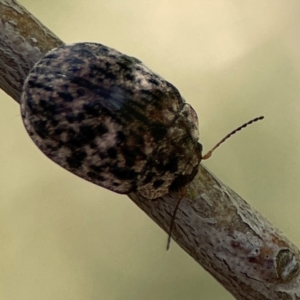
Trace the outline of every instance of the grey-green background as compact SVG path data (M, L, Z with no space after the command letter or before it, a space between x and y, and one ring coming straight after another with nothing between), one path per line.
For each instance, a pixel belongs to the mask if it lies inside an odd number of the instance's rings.
M249 1L227 0L138 0L51 0L22 0L22 4L63 40L68 43L83 41L99 42L140 59L153 70L174 84L198 113L201 142L207 150L232 129L255 116L266 115L265 120L250 127L224 144L205 165L217 176L249 202L299 246L300 184L299 134L300 98L300 4L298 0ZM80 179L57 166L45 157L33 144L23 128L18 105L1 91L0 101L0 300L51 300L142 299L229 300L233 297L173 242L169 252L165 251L167 235L125 196L115 194Z

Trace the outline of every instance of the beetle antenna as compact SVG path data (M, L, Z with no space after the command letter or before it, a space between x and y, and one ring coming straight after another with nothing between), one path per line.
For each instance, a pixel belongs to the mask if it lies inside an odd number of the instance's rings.
M255 118L251 120L246 123L245 123L231 132L227 135L219 142L209 151L203 156L202 155L202 160L205 160L211 157L212 153L223 143L230 137L236 133L237 132L251 124L260 120L264 119L264 116L260 116L260 117Z
M175 209L174 209L169 230L168 236L167 247L167 251L169 250L171 241L171 237L175 221L176 214L180 204L183 198L183 189L180 189L179 194L179 200L177 201Z
M264 116L259 116L261 117L257 117L245 123L231 132L227 135L209 151L203 156L202 155L202 160L205 160L211 157L212 153L223 143L230 137L236 133L237 132L251 124L260 120L264 119ZM179 193L179 199L176 204L172 217L170 226L169 231L167 245L167 250L169 250L171 241L171 236L175 222L176 214L180 204L183 198L183 193L184 189L181 189Z

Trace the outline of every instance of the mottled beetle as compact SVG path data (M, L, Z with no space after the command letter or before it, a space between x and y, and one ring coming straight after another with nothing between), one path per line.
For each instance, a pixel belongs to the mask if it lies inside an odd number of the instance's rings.
M69 171L89 181L118 193L125 194L136 191L146 198L153 199L162 196L173 189L177 189L193 179L196 174L201 157L202 146L198 141L198 122L196 113L190 105L186 103L174 86L150 70L141 61L100 44L88 43L79 43L57 48L46 54L33 68L25 81L21 102L22 117L27 131L37 146L51 159Z
M174 86L150 70L140 61L103 45L94 43L78 43L72 45L64 46L51 50L33 67L25 81L21 98L21 111L24 124L33 141L48 157L61 166L82 178L118 193L125 194L136 192L148 199L154 199L162 196L173 190L178 190L194 178L201 160L209 157L216 147L236 131L261 118L257 118L245 124L227 136L202 158L202 146L198 141L199 136L197 114L183 98ZM179 201L172 218L171 231Z

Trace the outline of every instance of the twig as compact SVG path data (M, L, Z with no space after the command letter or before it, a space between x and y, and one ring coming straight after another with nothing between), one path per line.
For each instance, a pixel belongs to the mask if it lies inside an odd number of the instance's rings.
M287 238L233 191L218 180L207 169L200 165L198 174L192 182L186 186L180 206L177 214L172 237L178 244L210 273L228 290L238 299L267 299L271 300L288 299L300 299L299 260L299 251ZM27 73L36 61L47 51L63 44L58 38L14 0L0 0L0 87L16 101L19 102L22 85ZM168 232L173 211L178 199L178 193L173 193L155 201L150 201L133 194L128 195L132 200L164 230Z

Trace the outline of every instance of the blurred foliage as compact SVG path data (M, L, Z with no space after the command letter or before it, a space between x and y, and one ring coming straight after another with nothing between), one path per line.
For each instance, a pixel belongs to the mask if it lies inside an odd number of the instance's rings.
M296 244L300 245L298 213L300 209L299 194L300 160L296 159L300 148L298 125L299 116L300 40L298 35L300 4L298 0L280 1L194 0L136 1L132 0L38 1L22 0L21 3L65 42L92 41L102 43L140 59L153 70L174 84L199 115L201 142L207 150L232 129L256 116L265 115L266 119L235 136L220 148L206 164L211 171L243 197L290 237ZM131 299L156 300L233 299L218 283L173 242L169 253L165 251L167 236L125 197L118 195L83 181L52 163L34 146L24 130L17 104L1 92L0 114L0 300L66 300Z

